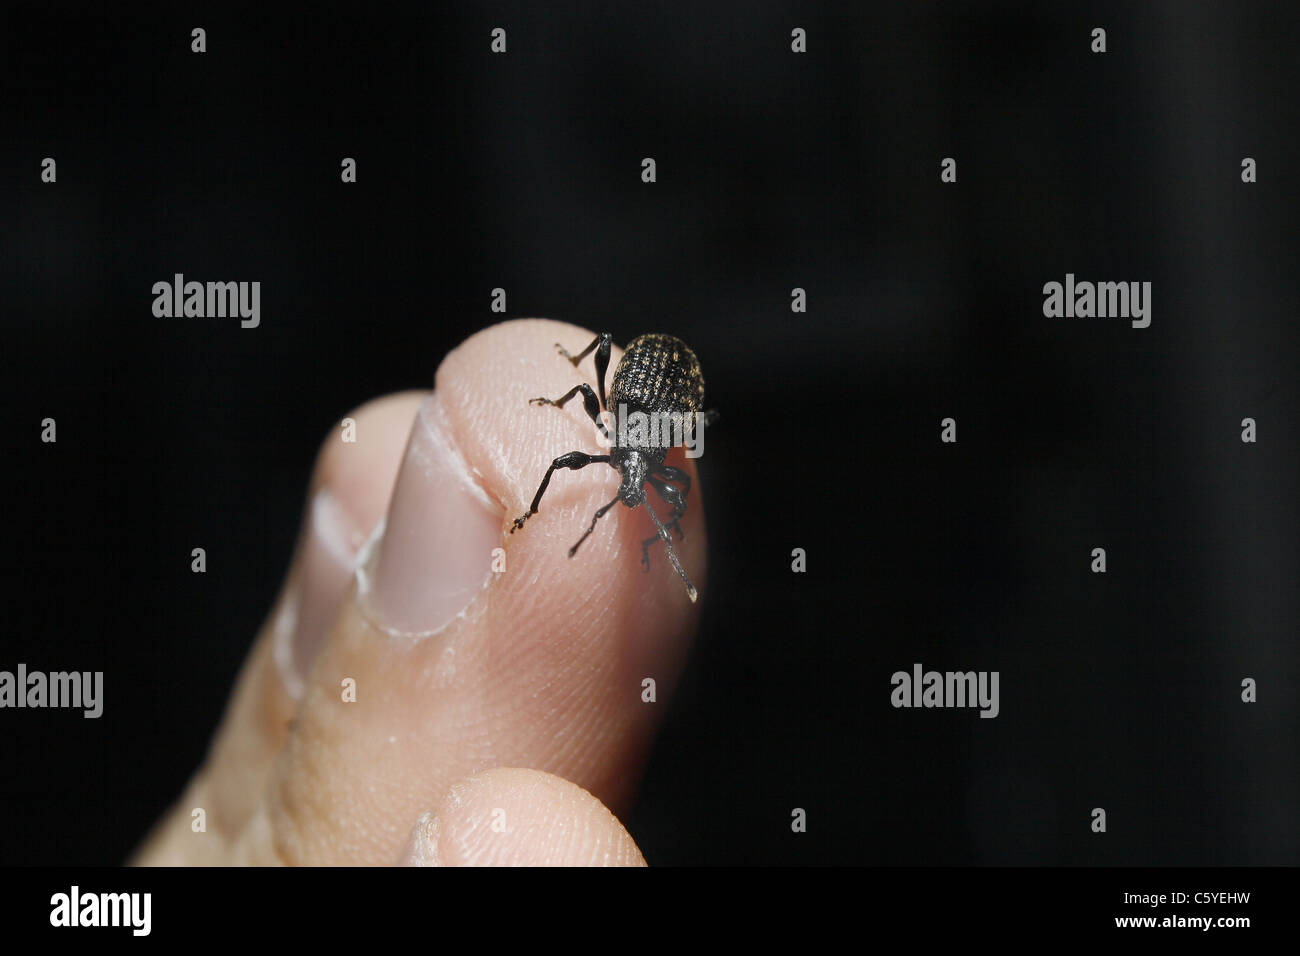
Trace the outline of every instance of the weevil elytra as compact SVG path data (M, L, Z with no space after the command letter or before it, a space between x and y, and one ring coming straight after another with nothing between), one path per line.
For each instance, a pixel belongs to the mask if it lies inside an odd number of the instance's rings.
M584 381L557 399L533 398L531 404L561 407L581 393L585 411L611 444L609 454L595 455L575 450L552 460L526 514L514 520L511 533L521 527L535 513L556 469L577 470L596 463L606 463L622 475L616 497L597 510L586 532L568 551L570 559L593 531L599 519L620 501L628 508L645 507L659 533L642 541L642 570L649 570L649 546L663 538L671 564L685 584L690 601L697 600L697 592L678 559L669 530L683 536L680 524L691 483L689 473L664 463L668 448L679 442L688 418L696 428L710 425L719 417L716 411L703 412L704 382L698 358L684 342L670 335L651 333L632 340L615 370L606 402L605 380L611 353L612 333L600 333L584 350L574 356L557 343L559 354L575 366L594 350L598 394ZM651 505L646 492L647 483L672 508L667 520L662 522ZM639 423L676 421L674 428L627 428L633 418ZM615 432L612 436L599 416L602 410L611 412Z

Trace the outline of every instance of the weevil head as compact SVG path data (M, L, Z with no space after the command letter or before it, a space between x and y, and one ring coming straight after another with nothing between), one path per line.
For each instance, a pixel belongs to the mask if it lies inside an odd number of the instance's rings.
M623 504L630 508L638 507L645 499L645 482L648 475L650 463L646 455L639 451L631 449L615 449L611 456L611 464L619 470L622 476L618 494Z

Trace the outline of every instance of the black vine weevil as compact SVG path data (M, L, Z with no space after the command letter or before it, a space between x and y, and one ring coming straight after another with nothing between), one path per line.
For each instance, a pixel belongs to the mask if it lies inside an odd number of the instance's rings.
M586 382L576 386L558 399L533 398L531 404L561 406L581 392L586 413L610 442L610 454L592 455L576 450L556 458L549 467L526 514L514 520L511 534L534 515L556 469L576 470L595 463L607 463L622 475L617 495L594 514L589 528L568 551L571 558L605 513L620 501L628 508L644 506L659 532L642 542L642 569L649 571L649 546L662 537L671 563L684 582L691 602L697 600L697 592L678 560L669 531L674 529L683 536L679 523L685 511L690 484L689 473L663 463L669 447L682 443L684 433L713 424L719 414L715 411L703 412L704 381L697 357L683 341L666 334L649 333L632 340L615 370L607 404L605 382L611 351L612 333L600 333L583 351L574 356L557 343L559 354L575 366L594 350L599 397ZM648 483L672 509L667 521L662 522L651 506L644 486ZM603 409L612 412L613 437L599 415Z

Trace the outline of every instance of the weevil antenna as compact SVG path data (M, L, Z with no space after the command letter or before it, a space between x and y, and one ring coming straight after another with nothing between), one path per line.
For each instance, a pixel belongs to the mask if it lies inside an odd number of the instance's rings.
M697 601L698 593L680 564L674 548L671 536L650 505L648 495L644 501L644 506L658 529L660 536L665 542L671 563L685 584L689 598L693 603Z

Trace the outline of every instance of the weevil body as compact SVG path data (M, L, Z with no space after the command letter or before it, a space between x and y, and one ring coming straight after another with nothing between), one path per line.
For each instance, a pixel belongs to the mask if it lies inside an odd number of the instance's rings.
M704 381L697 356L685 343L673 336L651 332L631 341L614 372L607 402L605 386L613 335L607 332L598 335L583 351L574 356L557 343L560 354L575 366L594 350L599 395L586 383L579 384L558 399L533 398L531 404L561 406L581 393L586 413L611 442L609 455L591 455L577 450L558 457L551 463L526 514L515 520L510 532L520 529L536 511L556 469L576 470L597 463L607 463L622 475L617 495L597 511L584 535L568 550L571 558L594 529L599 519L619 501L629 508L645 507L659 532L642 542L642 569L649 570L649 546L663 538L671 563L684 582L692 602L698 595L677 557L669 531L684 535L680 527L691 479L685 471L663 464L668 450L692 427L704 427L716 420L717 412L703 413ZM660 521L647 496L648 484L671 509L667 521ZM600 417L601 410L611 410L614 428L612 437Z

